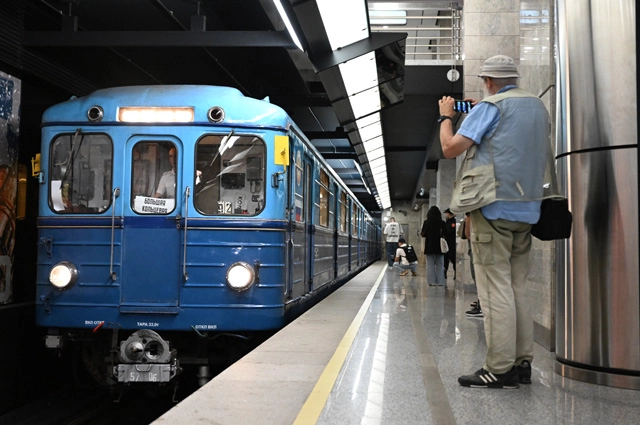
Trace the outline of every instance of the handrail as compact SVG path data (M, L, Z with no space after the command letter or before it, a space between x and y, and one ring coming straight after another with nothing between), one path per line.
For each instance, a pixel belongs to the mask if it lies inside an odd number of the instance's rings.
M183 265L183 276L185 281L189 280L188 279L188 274L186 269L187 247L187 239L188 217L188 201L190 194L190 187L187 187L185 191L185 203L184 226L184 232Z
M113 282L117 277L115 272L113 271L114 249L115 222L116 199L120 196L120 187L114 189L113 193L112 210L111 236L110 260L110 276Z
M553 83L551 84L545 88L542 92L538 97L541 98L552 88L556 86Z

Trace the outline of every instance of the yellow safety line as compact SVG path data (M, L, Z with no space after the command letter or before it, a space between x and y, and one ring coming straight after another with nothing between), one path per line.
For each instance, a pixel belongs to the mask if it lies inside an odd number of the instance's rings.
M385 265L379 276L342 339L333 355L306 401L302 407L293 424L296 425L310 425L316 423L323 409L330 394L344 362L363 320L386 270Z

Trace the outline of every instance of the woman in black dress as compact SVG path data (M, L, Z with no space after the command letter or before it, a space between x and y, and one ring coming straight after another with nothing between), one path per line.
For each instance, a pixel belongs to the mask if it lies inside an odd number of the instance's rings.
M427 218L424 222L421 231L421 236L425 237L424 252L426 256L426 267L427 283L431 286L445 286L444 267L444 256L440 247L440 238L444 235L445 227L445 223L442 219L442 214L437 206L432 206L427 213Z

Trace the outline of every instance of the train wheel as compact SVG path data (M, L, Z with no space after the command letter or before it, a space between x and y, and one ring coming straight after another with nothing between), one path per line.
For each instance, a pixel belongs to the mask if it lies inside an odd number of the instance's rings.
M85 370L94 382L101 386L110 386L116 384L112 376L110 365L107 361L107 357L109 352L109 347L103 341L87 341L82 343L81 352L82 363L84 366Z

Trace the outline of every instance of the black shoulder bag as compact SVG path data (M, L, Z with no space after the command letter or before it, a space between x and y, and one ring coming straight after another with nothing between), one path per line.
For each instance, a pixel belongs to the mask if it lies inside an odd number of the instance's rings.
M532 226L531 234L538 239L545 241L570 238L572 227L572 213L570 212L567 198L560 195L558 185L553 156L551 147L548 157L548 165L547 165L551 180L551 194L545 196L542 201L540 218L538 222Z

